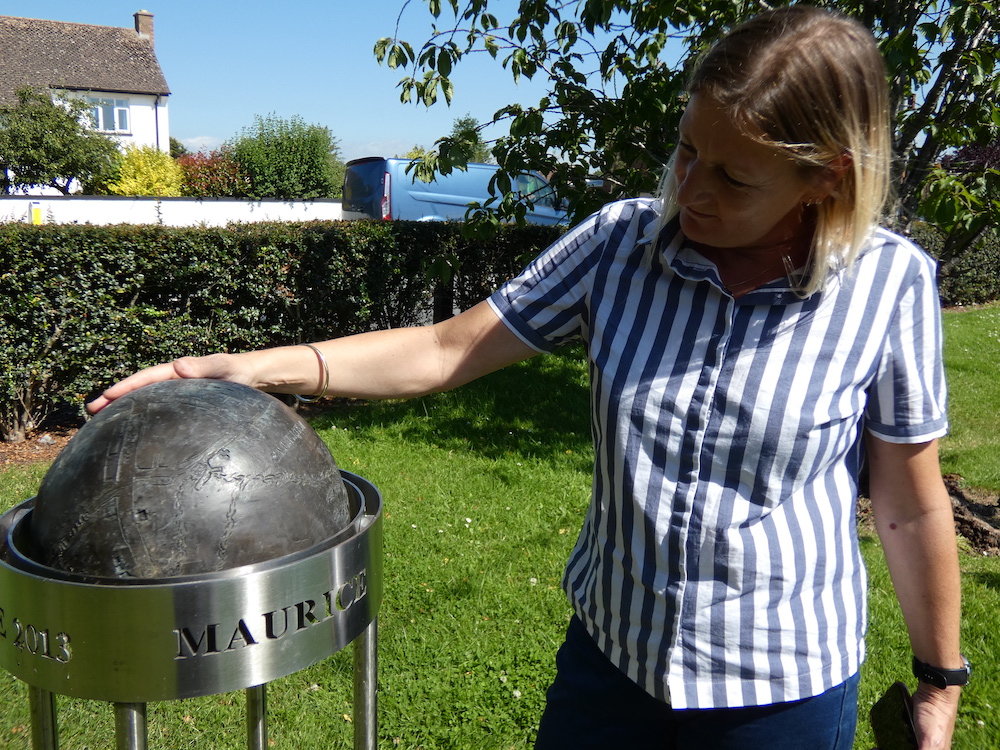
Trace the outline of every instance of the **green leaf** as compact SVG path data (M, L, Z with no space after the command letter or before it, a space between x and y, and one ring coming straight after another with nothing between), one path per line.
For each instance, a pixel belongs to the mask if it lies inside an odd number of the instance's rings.
M443 77L447 78L450 74L452 69L452 58L450 52L447 50L442 49L438 55L437 64L438 73Z

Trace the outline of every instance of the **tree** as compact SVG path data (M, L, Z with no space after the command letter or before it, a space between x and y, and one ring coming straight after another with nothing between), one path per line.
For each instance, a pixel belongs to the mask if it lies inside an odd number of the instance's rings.
M945 157L940 165L933 168L922 203L922 214L939 228L944 238L937 256L942 264L939 273L943 276L949 273L964 249L972 246L986 230L995 227L1000 213L1000 139L988 145L970 144Z
M505 123L510 132L496 141L492 153L508 176L530 168L549 174L559 194L569 199L571 212L579 219L608 197L586 191L587 180L599 175L613 194L633 195L652 191L674 147L686 75L692 60L726 29L768 7L786 5L788 0L704 0L698 3L680 3L675 0L591 0L571 4L554 0L520 0L514 17L501 21L490 9L488 0L425 0L435 21L428 39L418 48L394 35L377 41L374 52L379 61L405 72L400 84L402 101L433 105L441 96L449 103L454 95L453 70L469 55L488 54L515 79L543 76L549 81L547 94L534 106L510 105L497 110L489 124ZM996 49L1000 41L1000 29L994 4L973 0L905 0L891 4L875 0L819 0L814 4L833 7L858 18L875 33L889 66L898 160L896 222L904 226L924 210L929 189L942 176L934 168L949 151L970 142L991 142L1000 126ZM438 139L436 153L420 168L447 172L467 159L461 140L452 135ZM450 8L454 20L437 27L443 8ZM513 215L513 203L505 199L500 209Z
M184 173L180 165L167 153L153 146L129 146L119 161L116 178L108 184L108 190L112 195L176 197L181 195Z
M0 184L4 192L36 186L52 187L68 195L75 182L85 188L104 179L112 172L118 152L116 141L89 128L90 106L80 99L60 98L54 100L46 93L36 91L28 87L17 91L17 104L0 107Z
M409 151L402 155L398 155L398 158L413 160L417 160L424 159L429 154L429 150L419 145L414 145Z
M467 161L485 163L494 163L490 147L484 141L481 133L482 127L477 119L467 114L455 119L450 135L456 144L462 144Z
M189 155L190 152L184 144L179 140L171 136L169 140L170 152L170 156L176 159L182 156Z
M307 200L339 196L343 175L343 166L337 142L328 128L317 125L307 125L299 116L284 120L273 114L266 117L257 116L254 126L243 130L239 136L225 147L246 179L244 196L257 200L268 198L288 200Z

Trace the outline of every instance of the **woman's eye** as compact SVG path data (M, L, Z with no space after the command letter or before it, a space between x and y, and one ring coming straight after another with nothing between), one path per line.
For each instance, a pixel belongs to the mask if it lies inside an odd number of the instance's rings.
M732 177L726 172L723 169L722 173L723 179L729 184L735 187L741 188L750 187L747 183L742 182Z

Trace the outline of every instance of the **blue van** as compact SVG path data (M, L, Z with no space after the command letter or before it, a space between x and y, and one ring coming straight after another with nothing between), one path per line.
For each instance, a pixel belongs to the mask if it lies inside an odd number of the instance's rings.
M406 159L371 157L349 161L346 165L342 202L344 219L371 218L389 220L439 221L446 220L464 221L470 202L485 204L491 197L488 185L498 169L496 165L470 163L466 170L454 170L448 175L439 175L430 183L417 180L413 173L405 171L412 161ZM548 225L566 225L567 216L549 183L538 173L532 172L517 176L515 184L519 194L532 196L533 207L525 217L529 223Z

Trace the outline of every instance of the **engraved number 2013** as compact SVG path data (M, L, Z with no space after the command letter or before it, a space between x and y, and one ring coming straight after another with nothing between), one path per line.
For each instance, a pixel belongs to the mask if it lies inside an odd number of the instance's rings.
M72 654L69 635L63 632L57 633L53 637L48 629L39 629L30 624L23 623L17 618L13 618L9 623L13 630L12 645L33 655L63 663L70 661ZM0 638L6 639L8 635L7 626L2 609L0 609Z

